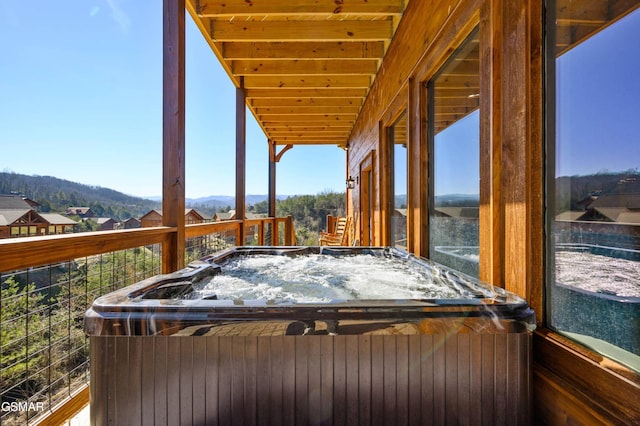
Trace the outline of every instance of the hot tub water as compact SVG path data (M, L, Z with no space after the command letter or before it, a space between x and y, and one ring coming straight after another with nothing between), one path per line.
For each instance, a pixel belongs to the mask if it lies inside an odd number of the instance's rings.
M234 258L222 264L222 273L204 280L193 286L195 290L186 297L193 299L210 298L213 294L219 299L258 299L282 302L315 303L336 300L375 299L429 299L474 298L478 296L477 292L459 285L455 286L437 271L425 269L417 269L408 261L364 254L342 257L314 254L305 256L287 256L257 255ZM483 293L481 297L490 297L494 296Z

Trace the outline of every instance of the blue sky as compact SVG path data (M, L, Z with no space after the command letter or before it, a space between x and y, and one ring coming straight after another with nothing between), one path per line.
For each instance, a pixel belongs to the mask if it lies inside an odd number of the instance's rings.
M605 29L560 57L557 61L557 151L556 176L584 175L606 171L614 172L640 168L640 8L613 26Z
M47 175L91 185L100 186L139 196L161 195L162 189L162 2L125 0L64 1L34 0L26 5L23 1L0 0L0 104L0 145L3 149L0 170L30 175ZM235 193L235 89L191 19L187 15L186 54L186 196L190 198ZM335 146L297 146L285 154L277 167L277 194L313 194L330 190L343 192L345 187L345 152ZM247 127L247 194L265 194L268 190L268 150L265 136L249 113Z
M434 196L449 194L458 194L475 195L479 194L479 129L479 109L475 111L439 133L435 137L434 161L435 165L434 176Z
M49 175L82 183L107 187L138 196L161 195L162 131L162 3L127 0L61 1L34 0L27 8L21 1L0 0L0 113L0 145L3 149L0 170L32 175ZM569 52L558 61L558 123L557 175L575 175L640 168L640 9ZM235 89L191 20L187 16L186 147L186 196L191 198L235 192ZM278 166L278 194L312 194L327 190L344 191L345 152L334 146L297 146L285 154ZM247 193L267 193L268 151L265 136L249 114L247 130ZM474 169L465 174L436 170L436 193L477 193L477 179L459 179L477 175L475 162L467 156L477 153L452 145L441 154L454 164L474 162ZM452 135L455 139L477 144L476 136Z

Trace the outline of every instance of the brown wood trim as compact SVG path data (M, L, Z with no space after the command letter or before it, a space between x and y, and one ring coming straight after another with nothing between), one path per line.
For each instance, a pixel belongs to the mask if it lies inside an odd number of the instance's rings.
M244 78L240 76L240 85L236 90L235 103L235 113L236 151L235 155L236 159L235 188L235 203L236 219L245 220L246 174L246 91L244 87ZM239 239L244 245L244 226L239 227Z
M176 227L152 227L136 229L89 232L83 233L7 239L0 240L0 271L4 272L69 260L87 256L165 242L176 232Z
M402 85L395 97L383 112L380 120L383 126L387 128L391 127L406 110L407 112L409 94L408 90L409 86L409 81Z
M419 247L421 242L421 233L415 231L420 229L420 219L421 215L420 202L421 196L420 192L422 180L422 173L420 160L421 154L421 133L420 125L421 121L420 112L420 93L419 88L420 84L414 78L410 78L408 82L407 93L407 112L406 116L407 124L407 198L407 252L420 255Z
M162 225L176 227L176 233L171 235L171 238L163 243L162 256L162 272L167 273L180 269L184 266L185 241L184 235L185 229L185 69L185 0L164 0L163 5L163 180Z
M376 151L375 149L368 152L364 157L359 164L358 174L360 181L360 187L358 195L358 202L359 208L354 214L356 218L356 224L359 234L359 241L361 245L370 245L372 246L376 244L375 232L371 230L372 225L375 231L375 217L372 217L377 209L371 210L367 207L372 204L373 200L371 199L377 192L375 186L377 181L376 176ZM368 181L370 173L373 187L370 187ZM368 238L370 234L374 237L372 239Z
M423 257L429 257L429 203L428 190L429 186L430 148L428 127L429 123L429 95L427 89L428 83L433 77L451 57L454 52L480 23L480 7L483 0L471 0L464 4L460 3L449 11L441 29L433 38L425 49L425 52L413 68L412 75L416 82L414 90L419 116L419 120L409 124L410 128L418 126L419 144L420 153L415 154L414 160L418 161L420 173L418 191L422 191L417 208L421 210L415 219L416 223L414 230L418 228L421 241L416 253ZM455 31L446 31L447 28L455 28Z
M236 231L239 227L242 221L238 220L227 220L229 221L224 221L209 223L198 224L194 224L186 225L185 234L186 238L191 238L210 234L218 232L231 231Z
M276 146L274 141L270 140L268 141L269 153L269 161L268 178L269 182L268 187L268 213L270 217L275 217L276 213L276 186L277 182L276 177L277 177L276 150Z
M408 82L402 85L397 94L383 113L379 123L380 129L380 138L378 147L378 151L381 153L379 159L380 199L381 225L381 244L387 246L391 244L391 224L394 201L392 196L393 192L393 173L395 165L392 160L394 148L390 136L390 130L401 115L408 111L409 96L408 89Z
M533 0L528 3L527 25L528 29L527 45L529 54L528 61L528 70L529 80L527 86L528 95L531 100L528 104L526 158L528 179L526 192L527 214L526 212L527 232L525 239L528 262L526 270L526 291L525 298L538 316L538 323L541 324L545 313L544 295L545 275L545 235L544 196L545 163L544 140L544 90L543 86L544 74L544 54L541 43L544 32L544 13L543 0Z
M286 217L284 222L285 226L284 231L284 244L287 246L295 245L295 233L293 225L293 217L290 215Z
M480 254L479 279L500 287L504 287L504 278L502 274L502 256L504 233L501 196L501 147L500 136L502 105L500 80L494 78L502 73L502 33L499 29L502 25L502 12L495 2L486 1L482 4L480 16L480 160L480 227L479 238Z
M391 237L390 221L391 219L390 205L391 175L390 171L391 163L391 148L389 141L389 127L385 126L384 122L380 121L378 124L379 130L379 139L377 147L379 154L377 159L378 163L378 191L373 192L378 194L378 204L377 208L379 216L379 222L376 227L376 234L380 237L376 238L380 245L385 246L390 245Z
M419 175L418 179L415 183L420 186L416 187L417 195L415 199L417 203L414 208L418 208L418 213L415 218L416 222L414 230L418 228L419 239L416 243L415 248L415 254L427 258L429 257L429 199L428 195L430 168L430 164L429 160L430 154L428 129L428 94L426 90L426 83L416 80L414 91L416 92L414 96L415 100L418 104L416 113L419 114L419 119L414 123L409 124L410 128L417 128L416 147L419 151L412 160L418 160Z
M605 423L620 424L638 424L640 417L640 375L617 363L585 348L550 330L543 328L537 330L533 336L533 348L534 370L539 388L534 386L534 411L542 415L557 415L556 409L567 409L567 416L579 419L583 410L595 418L599 417L606 419ZM552 396L547 395L548 392L553 392Z
M61 425L75 416L90 403L90 387L85 385L61 403L51 408L50 412L45 416L36 419L34 423L30 424L41 426L56 426Z
M571 392L566 391L571 387L560 378L541 366L536 366L533 371L532 376L534 391L533 398L534 412L537 420L550 425L566 425L570 424L581 425L604 425L609 424L604 417L595 411L587 404Z
M504 288L528 299L531 286L540 286L543 281L542 264L536 264L535 252L544 253L541 237L543 233L542 172L534 167L540 164L542 156L542 116L532 119L540 107L535 105L542 103L542 91L536 81L542 81L541 48L532 50L531 39L542 35L532 34L531 20L542 20L542 9L540 0L530 2L499 2L502 18L501 31L509 36L502 38L500 46L502 53L501 74L493 76L501 86L501 124L500 128L501 156L501 196L504 232L503 263Z

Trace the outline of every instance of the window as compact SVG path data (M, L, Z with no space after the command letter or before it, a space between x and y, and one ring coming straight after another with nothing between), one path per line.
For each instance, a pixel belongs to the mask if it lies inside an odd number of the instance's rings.
M389 139L392 145L393 165L393 207L391 215L391 231L392 245L397 248L407 251L407 161L407 143L408 139L407 134L407 119L406 112L403 113L389 130Z
M547 77L547 164L548 246L547 325L593 350L640 371L640 138L640 77L640 17L639 2L593 1L577 0L570 3L563 2L548 10L549 33L547 43L548 66Z
M479 130L479 38L477 28L464 42L428 85L430 154L429 251L431 259L472 276L478 277L479 253Z

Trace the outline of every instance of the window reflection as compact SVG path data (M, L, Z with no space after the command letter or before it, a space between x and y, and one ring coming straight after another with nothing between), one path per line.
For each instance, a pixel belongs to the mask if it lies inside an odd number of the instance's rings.
M551 232L550 251L550 283L548 287L548 325L595 350L640 370L640 170L640 79L637 72L640 67L640 2L592 1L578 0L570 2L557 0L554 24L551 34L555 37L549 77L551 90L549 102L554 115L549 117L553 134L548 135L550 151L556 158L547 165L552 169L548 195Z
M406 111L398 119L390 129L390 140L392 144L394 169L393 178L393 208L391 220L392 246L407 251L407 139L407 124Z
M429 217L429 251L431 259L477 278L479 254L479 105L480 88L479 83L479 43L477 28L467 39L429 85L430 112L431 162L430 178L431 186L431 197Z

